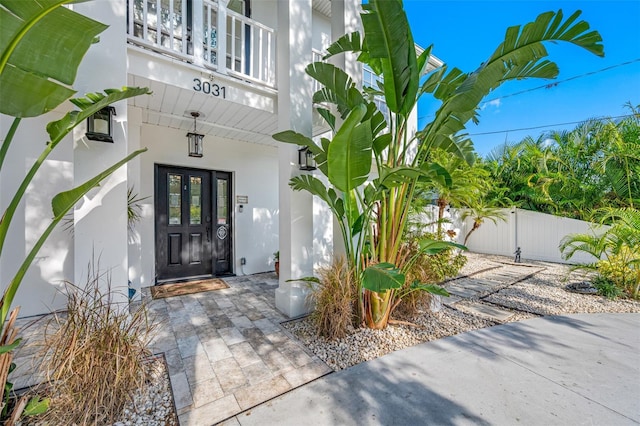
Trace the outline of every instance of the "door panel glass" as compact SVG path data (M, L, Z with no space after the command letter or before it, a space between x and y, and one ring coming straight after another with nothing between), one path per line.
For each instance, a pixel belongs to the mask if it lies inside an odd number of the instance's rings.
M228 181L224 179L217 179L217 225L226 225L228 218Z
M181 209L182 203L181 197L182 179L182 175L172 174L168 174L169 188L169 200L168 204L169 208L169 215L168 225L180 225L182 222L182 216Z
M189 199L190 205L190 225L198 225L202 224L202 208L201 204L202 186L202 178L198 176L190 176L190 195Z

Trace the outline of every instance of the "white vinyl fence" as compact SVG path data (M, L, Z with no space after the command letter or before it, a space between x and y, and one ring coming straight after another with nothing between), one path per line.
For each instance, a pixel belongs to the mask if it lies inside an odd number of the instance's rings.
M589 263L595 260L592 256L584 253L577 253L567 262L562 257L559 248L560 242L566 235L571 234L595 233L600 234L609 228L588 222L515 208L503 209L506 221L498 220L496 224L487 219L477 230L472 233L467 243L468 249L473 252L508 256L514 258L516 250L520 247L522 260L537 260L570 264ZM444 225L444 229L456 231L455 241L462 243L467 233L472 229L473 219L468 219L462 222L460 218L462 210L450 209L444 216L451 222ZM430 205L421 218L422 223L429 223L437 220L437 209ZM435 232L435 226L431 225L426 228L431 232Z

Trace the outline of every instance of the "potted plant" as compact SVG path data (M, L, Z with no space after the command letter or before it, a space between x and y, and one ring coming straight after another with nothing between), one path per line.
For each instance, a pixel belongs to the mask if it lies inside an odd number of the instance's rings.
M279 277L279 251L277 251L273 253L274 258L275 270L276 275Z

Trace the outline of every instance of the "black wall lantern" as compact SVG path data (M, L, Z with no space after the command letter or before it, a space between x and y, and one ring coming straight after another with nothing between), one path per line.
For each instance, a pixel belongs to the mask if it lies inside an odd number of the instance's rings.
M191 112L191 115L194 119L194 128L193 132L187 133L188 142L189 156L194 157L203 157L203 139L204 135L196 133L196 120L200 115L199 113L194 111L195 112Z
M88 139L97 141L113 143L113 122L112 117L116 115L114 107L108 106L95 113L88 118L87 129L86 135Z
M316 164L313 153L306 146L299 149L298 151L299 169L309 171L316 169Z

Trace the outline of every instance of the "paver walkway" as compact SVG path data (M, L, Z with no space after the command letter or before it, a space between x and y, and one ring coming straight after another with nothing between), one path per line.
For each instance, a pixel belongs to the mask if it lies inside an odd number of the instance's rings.
M442 299L443 303L448 306L499 322L505 322L513 316L513 312L482 301L487 296L523 280L545 269L540 267L529 265L508 263L467 277L463 277L452 280L443 285L451 295Z
M333 371L328 366L304 347L279 325L287 318L275 309L275 290L279 284L274 273L248 276L225 278L230 287L216 291L152 300L147 288L142 290L144 299L160 324L159 330L152 344L152 353L164 353L168 367L177 411L181 426L204 426L214 424ZM33 374L37 348L28 344L19 350L15 360L18 367L11 377L17 389L40 382ZM26 342L39 340L45 321L40 321L34 326L25 328L33 319L20 320L21 335Z
M275 293L278 283L274 274L259 274L250 276L224 278L231 288L216 291L149 301L149 308L160 320L162 328L153 343L153 352L164 352L167 361L177 409L181 425L211 425L319 377L332 371L329 367L290 336L278 323L288 319L275 309Z

